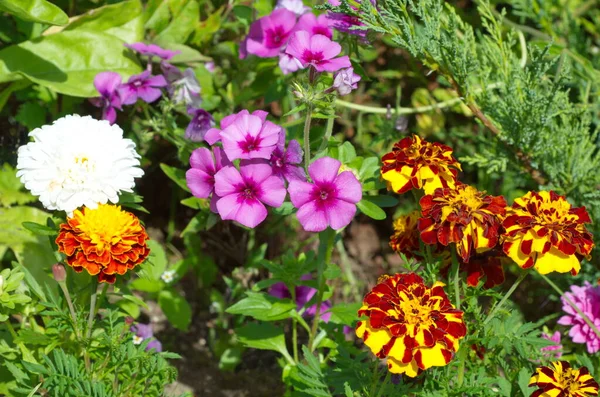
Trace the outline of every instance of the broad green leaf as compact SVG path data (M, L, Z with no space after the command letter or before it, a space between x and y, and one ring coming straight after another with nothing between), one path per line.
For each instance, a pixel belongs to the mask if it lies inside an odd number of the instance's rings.
M176 328L185 331L187 330L191 321L191 309L187 301L173 290L164 290L160 292L158 302L160 306L170 323Z
M529 381L532 375L532 371L528 368L526 367L522 367L518 374L518 384L524 397L530 396L534 389L533 387L529 387Z
M162 288L162 282L157 280L152 280L148 278L140 278L133 281L130 285L132 289L145 292L155 293L159 292Z
M159 280L161 276L165 270L168 262L166 254L161 244L160 244L154 240L149 240L147 243L150 253L147 259L141 266L140 272L145 275L149 278L153 280Z
M25 228L35 234L40 235L50 236L54 236L58 234L58 230L55 229L50 227L33 222L23 222L22 225Z
M190 35L197 28L200 17L200 9L197 0L188 0L181 10L174 15L169 25L163 30L159 34L155 39L155 42L160 45L167 43L185 43Z
M363 198L360 202L356 203L359 210L366 215L376 220L382 220L386 218L386 213L378 206L365 198Z
M192 41L195 45L201 45L207 43L220 28L221 27L222 7L209 15L207 19L202 21L196 26Z
M179 186L186 191L191 193L190 189L187 186L185 174L184 170L180 169L161 163L160 167L167 176Z
M66 25L69 21L67 14L62 11L61 8L48 1L42 0L0 0L0 9L14 15L19 18L26 21L35 22L52 25Z
M8 207L15 204L19 205L34 201L36 200L36 197L25 191L23 185L16 176L16 170L7 163L0 168L0 207Z
M279 352L285 356L289 356L289 352L287 351L283 329L269 323L249 323L236 330L236 334L239 341L244 345L248 347L264 350L271 350Z
M363 200L366 200L378 206L379 207L384 208L393 207L397 205L399 201L396 197L384 195L378 195L374 196L363 196Z
M74 30L85 30L98 32L112 35L127 43L133 43L143 40L144 28L142 9L142 5L140 0L130 0L93 9L78 17L64 29L65 31Z
M0 93L0 112L2 110L13 93L29 86L31 83L30 81L23 79L14 82L5 87Z
M357 303L349 303L339 304L332 307L329 311L331 314L331 322L351 326L354 321L358 320L358 311L361 306L361 302Z
M18 79L23 76L41 85L63 94L82 97L93 97L99 95L93 85L93 80L97 73L108 70L119 73L125 78L141 71L140 65L133 59L127 55L122 41L108 34L83 30L66 31L38 38L5 48L0 51L0 83Z
M225 311L231 314L236 314L250 316L260 321L273 321L285 319L290 317L290 311L296 309L296 304L289 299L279 299L261 292L247 292L247 297L236 303Z
M178 64L180 63L203 62L207 62L211 60L211 58L203 55L197 50L184 44L172 43L162 43L164 47L170 50L176 51L180 51L180 53L174 56L169 62L174 63ZM202 86L203 90L204 93L204 86Z

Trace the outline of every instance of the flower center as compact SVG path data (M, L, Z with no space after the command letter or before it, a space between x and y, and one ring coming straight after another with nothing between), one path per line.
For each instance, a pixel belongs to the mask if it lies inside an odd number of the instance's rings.
M261 140L259 137L255 137L247 136L246 140L244 142L240 143L240 148L246 153L257 150L259 148Z
M82 211L77 211L74 216L77 223L76 229L83 233L90 240L91 244L96 245L97 249L97 253L102 253L105 249L117 244L127 238L126 236L131 234L135 231L141 231L140 226L134 227L132 223L133 217L126 212L121 210L120 207L111 205L99 205L97 209L92 209L86 208Z
M287 35L282 26L277 26L272 29L266 31L266 36L265 45L269 48L280 48L287 37Z
M320 64L324 59L323 53L321 52L313 52L309 50L305 50L303 54L303 59L305 63L316 64Z
M96 162L84 154L80 154L75 156L69 161L67 160L62 166L62 172L60 173L63 177L62 181L55 181L50 184L50 189L60 188L64 188L69 185L85 185L90 178L90 174L96 173Z
M326 36L330 35L329 34L329 30L325 27L321 26L317 26L313 28L313 34L320 34Z
M558 382L564 391L575 392L579 390L580 386L578 379L577 373L570 368L558 375Z
M482 204L482 201L479 193L475 187L468 186L462 190L458 190L458 193L455 197L450 203L451 205L456 207L465 206L472 210L476 210L480 208Z
M246 186L241 192L241 197L245 199L246 200L251 200L255 198L256 193L254 189L255 188L249 187L251 186Z
M404 314L404 319L406 323L413 325L425 325L430 322L431 308L425 306L421 304L418 300L413 298L412 300L400 302L399 307L400 311Z

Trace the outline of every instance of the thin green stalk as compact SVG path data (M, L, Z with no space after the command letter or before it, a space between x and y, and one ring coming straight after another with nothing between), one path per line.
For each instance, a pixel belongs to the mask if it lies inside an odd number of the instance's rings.
M376 388L377 383L379 366L379 362L377 361L375 361L374 371L373 372L370 390L369 391L368 396L371 397L373 396Z
M597 327L589 318L561 289L544 274L539 274L559 295L566 300L569 305L582 317L587 324L594 332L599 339L600 337L600 331Z
M67 287L65 282L59 282L59 285L64 295L68 305L69 310L73 323L73 325L76 337L79 339L81 338L78 327L77 318L74 306Z
M310 128L312 116L312 104L307 104L306 113L306 117L304 127L304 131L303 135L304 139L304 167L307 176L308 174L308 168L310 161L311 156L310 155Z
M464 379L465 368L466 352L465 348L463 347L459 352L459 366L458 371L457 382L458 386L462 386Z
M380 397L385 389L391 377L391 372L389 371L387 371L386 375L383 382L382 382L380 387L375 397Z
M361 296L359 291L358 291L356 278L352 270L352 265L342 240L336 242L335 246L340 256L342 266L342 270L344 271L346 278L352 290L354 298L357 300L361 300Z
M461 302L460 297L459 279L460 275L460 265L458 261L456 250L456 246L454 244L451 249L452 261L452 265L455 270L454 279L453 281L454 285L455 299L455 303L456 309L460 309Z
M499 308L501 308L506 301L512 294L527 275L529 271L523 271L519 276L515 282L503 297L494 307L483 322L484 325L488 323L492 319Z
M334 117L330 117L332 118L327 119L327 121L325 133L320 147L319 148L319 152L324 150L327 148L329 140L331 137L334 124ZM335 108L333 110L335 113Z
M293 354L293 358L296 363L298 362L298 348L297 327L298 323L296 317L292 317L292 336ZM295 288L291 288L290 291L292 302L296 302L296 293Z
M87 323L86 338L88 340L91 336L93 324L97 299L97 284L96 280L92 280L92 288L93 288L91 297L90 302L90 307L88 319Z

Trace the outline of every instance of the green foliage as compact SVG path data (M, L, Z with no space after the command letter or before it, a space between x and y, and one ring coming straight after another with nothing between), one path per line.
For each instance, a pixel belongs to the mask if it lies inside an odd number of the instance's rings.
M22 205L34 201L35 197L28 192L24 191L23 186L17 177L15 169L5 162L0 170L0 207L9 207L13 205Z
M69 20L68 16L57 6L46 0L20 0L16 1L6 0L0 0L0 10L7 12L23 20L28 21L50 24L51 25L66 25Z
M21 288L21 281L25 278L25 274L15 269L5 269L0 272L0 322L7 321L10 313L14 311L18 307L31 301L31 299L28 295L24 293L23 288Z

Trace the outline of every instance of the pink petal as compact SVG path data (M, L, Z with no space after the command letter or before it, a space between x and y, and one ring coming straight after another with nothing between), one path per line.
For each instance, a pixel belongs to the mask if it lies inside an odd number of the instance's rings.
M220 125L221 129L225 129L226 128L234 122L236 118L242 115L247 115L249 114L248 110L243 110L237 113L233 114L227 116L222 119Z
M240 197L236 193L220 198L217 204L217 208L223 220L234 220L247 227L253 228L262 222L267 217L267 211L264 205L259 200L246 200Z
M190 157L190 167L199 169L207 173L214 174L215 170L215 166L212 153L209 149L205 148L198 148L193 151Z
M118 91L120 97L121 97L123 106L124 105L129 105L134 104L137 100L138 98L137 91L128 84L124 84L119 86Z
M253 181L256 185L260 185L264 181L272 175L272 170L269 164L265 162L259 161L245 161L240 164L240 173L245 181Z
M284 8L275 10L266 18L265 23L262 27L267 27L267 23L270 27L279 26L283 27L283 32L290 32L294 27L296 23L296 15L292 12Z
M335 58L328 61L323 62L314 67L321 72L325 71L330 72L335 72L341 69L346 68L351 66L350 59L346 56L342 56L344 57Z
M263 124L266 120L268 115L268 112L261 110L257 110L251 113L253 114L251 115L259 117L262 120ZM246 110L242 110L247 114L249 112Z
M213 182L212 176L201 170L196 168L191 168L186 173L186 183L189 188L194 196L200 198L208 198L212 192L214 187Z
M215 191L218 196L223 197L234 193L240 185L245 185L242 177L236 168L232 166L226 166L216 173L214 177L215 181Z
M227 157L223 149L217 146L218 147L213 147L213 152L215 160L215 165L216 171L220 170L223 166L231 165L231 163Z
M303 61L302 57L305 50L310 50L310 34L305 31L298 31L293 34L290 38L287 46L285 52L289 55L293 56L301 61Z
M265 180L261 183L260 190L257 196L259 200L268 205L274 207L280 207L285 199L287 193L283 181L278 177L274 176L270 176Z
M304 170L302 166L299 166L285 165L283 169L283 174L286 179L289 183L293 180L307 181L306 180L306 175Z
M103 119L108 121L111 125L115 123L117 115L116 111L114 107L108 107L103 110L102 120Z
M269 121L265 121L260 132L260 136L262 139L261 146L273 146L277 144L279 140L280 135L282 132L282 128L279 126Z
M207 132L204 138L206 142L210 145L214 145L217 142L221 140L221 130L220 130L216 128L212 128L207 131Z
M339 44L331 40L327 37L323 35L318 34L313 36L310 40L310 50L314 53L321 52L325 59L330 59L335 57L340 54L342 49Z
M285 163L298 164L302 163L303 157L303 151L300 145L297 140L291 140L288 145L288 147L285 153L284 157Z
M305 231L314 232L319 232L324 230L327 228L328 224L326 215L323 209L318 208L313 201L310 201L305 204L301 206L297 213L297 217L302 226Z
M561 325L572 325L573 323L573 317L569 316L564 316L560 318L557 323Z
M350 203L355 203L359 202L362 198L362 186L352 172L348 171L344 171L338 175L334 183L336 187L337 191L337 198L346 201Z
M314 161L309 167L308 171L310 176L315 183L333 183L337 176L341 163L337 160L330 157L323 157Z
M299 208L312 200L312 193L315 188L313 184L300 180L290 180L289 182L288 191L290 195L290 199L295 208Z
M155 87L164 87L168 85L167 81L163 75L155 75L157 76L152 76L146 80L146 84Z
M258 147L248 153L243 153L241 157L239 158L252 159L264 159L266 160L270 158L272 154L276 147L275 145L263 147L261 142L261 146Z
M218 213L217 204L220 199L220 197L213 192L213 194L212 194L209 206L210 210L214 213Z
M338 230L348 225L352 220L356 212L356 205L347 202L342 200L334 200L326 209L326 214L328 221L333 230Z
M155 88L148 86L144 86L146 87L139 87L137 91L138 96L143 100L148 103L152 103L158 99L162 96L162 93L160 89Z
M108 97L112 95L117 89L122 82L122 78L118 73L114 72L100 72L95 76L94 81L94 85L98 92L103 96Z

